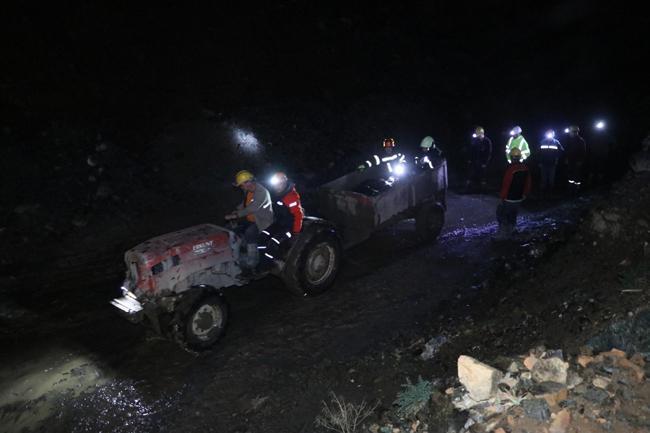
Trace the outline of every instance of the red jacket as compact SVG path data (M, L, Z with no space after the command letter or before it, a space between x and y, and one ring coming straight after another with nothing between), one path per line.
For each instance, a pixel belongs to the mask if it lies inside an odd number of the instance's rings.
M521 163L513 163L507 169L504 176L500 193L500 198L507 201L516 202L524 200L530 192L532 184L532 180L530 172L527 166Z
M304 213L304 211L301 205L300 196L295 189L295 185L290 185L280 199L275 201L274 212L277 225L290 227L293 234L301 232Z

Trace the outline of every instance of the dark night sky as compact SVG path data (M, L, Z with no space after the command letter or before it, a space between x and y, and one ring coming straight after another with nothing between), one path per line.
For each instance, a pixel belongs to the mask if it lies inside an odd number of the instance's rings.
M561 2L444 2L428 1L369 6L365 3L309 2L287 1L262 3L242 2L226 8L219 2L200 8L181 3L151 8L134 4L101 6L92 2L66 7L55 4L46 9L36 4L8 12L5 65L1 83L9 119L23 112L110 118L169 115L195 104L217 110L235 106L296 98L321 100L330 104L344 104L371 93L410 95L426 99L458 117L459 124L500 119L538 118L542 121L593 116L601 113L625 125L645 131L649 106L644 59L648 57L648 18L636 7L578 0Z

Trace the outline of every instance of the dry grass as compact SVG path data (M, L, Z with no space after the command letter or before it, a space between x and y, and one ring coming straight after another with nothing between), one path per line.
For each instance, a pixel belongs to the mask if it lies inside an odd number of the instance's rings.
M358 429L366 418L370 416L376 408L378 404L370 405L364 401L359 404L346 402L344 398L332 393L330 403L323 402L323 407L320 415L317 416L315 422L316 426L322 427L328 430L340 433L356 433Z

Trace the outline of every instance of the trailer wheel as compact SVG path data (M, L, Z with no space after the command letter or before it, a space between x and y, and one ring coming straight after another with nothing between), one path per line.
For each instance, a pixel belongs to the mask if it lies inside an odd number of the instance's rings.
M298 253L296 263L289 263L283 275L283 279L287 288L294 293L301 296L312 296L320 294L327 290L333 283L340 267L342 250L338 239L333 235L326 233L320 233L308 242L304 246Z
M436 239L440 233L444 224L444 215L445 217L444 209L439 204L428 204L423 206L418 212L416 216L416 231L419 237L424 241L430 241Z
M185 340L188 346L195 350L205 350L215 344L224 333L228 317L228 309L226 304L222 297L214 294L210 294L200 298L189 310L185 318L184 331Z

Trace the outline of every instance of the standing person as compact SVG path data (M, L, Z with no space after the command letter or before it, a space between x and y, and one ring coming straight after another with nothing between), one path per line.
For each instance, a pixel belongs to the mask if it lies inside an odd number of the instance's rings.
M284 172L278 172L273 175L270 181L272 193L274 222L266 229L261 231L263 241L259 249L264 250L264 255L267 259L272 260L278 259L281 253L287 250L292 238L300 233L302 229L304 214L304 210L301 205L300 196L296 190L294 183L290 181Z
M539 149L539 154L538 158L541 176L541 180L540 191L543 199L552 195L555 183L556 170L558 162L564 151L564 149L559 141L555 137L555 133L552 129L545 132L545 138L540 142Z
M420 144L420 154L415 157L414 161L416 167L423 168L433 169L438 163L442 155L442 151L436 146L435 141L432 136L427 136L423 138Z
M497 207L496 214L499 227L497 235L497 239L505 239L511 236L515 229L519 209L520 205L530 192L531 188L532 180L530 172L527 166L521 162L521 151L517 148L513 148L508 155L511 161L511 165L507 169L504 176L500 193L501 202Z
M468 156L468 177L466 183L466 190L469 190L473 184L478 183L481 189L485 189L487 168L492 158L492 142L485 134L484 128L477 126L473 135L467 152Z
M224 219L228 220L243 219L237 231L241 235L246 246L246 255L242 261L242 265L248 273L253 273L259 262L258 241L260 232L269 227L273 221L273 211L271 199L269 191L262 185L255 180L254 175L249 171L243 170L236 173L234 186L239 187L244 193L244 202L238 206L236 210L226 215Z
M511 163L511 158L510 153L512 149L516 148L520 150L522 162L528 158L531 154L529 146L522 134L522 128L519 126L515 126L510 132L510 137L506 146L506 157L509 163Z
M375 166L379 166L385 164L388 172L392 174L395 166L399 164L404 164L406 157L402 154L395 151L396 145L394 138L385 138L383 141L383 156L376 155L376 154L357 167L361 171Z
M580 130L578 126L574 125L568 127L568 136L564 139L567 168L567 179L570 187L577 189L579 189L583 181L586 156L587 156L587 150L585 141L579 134Z

